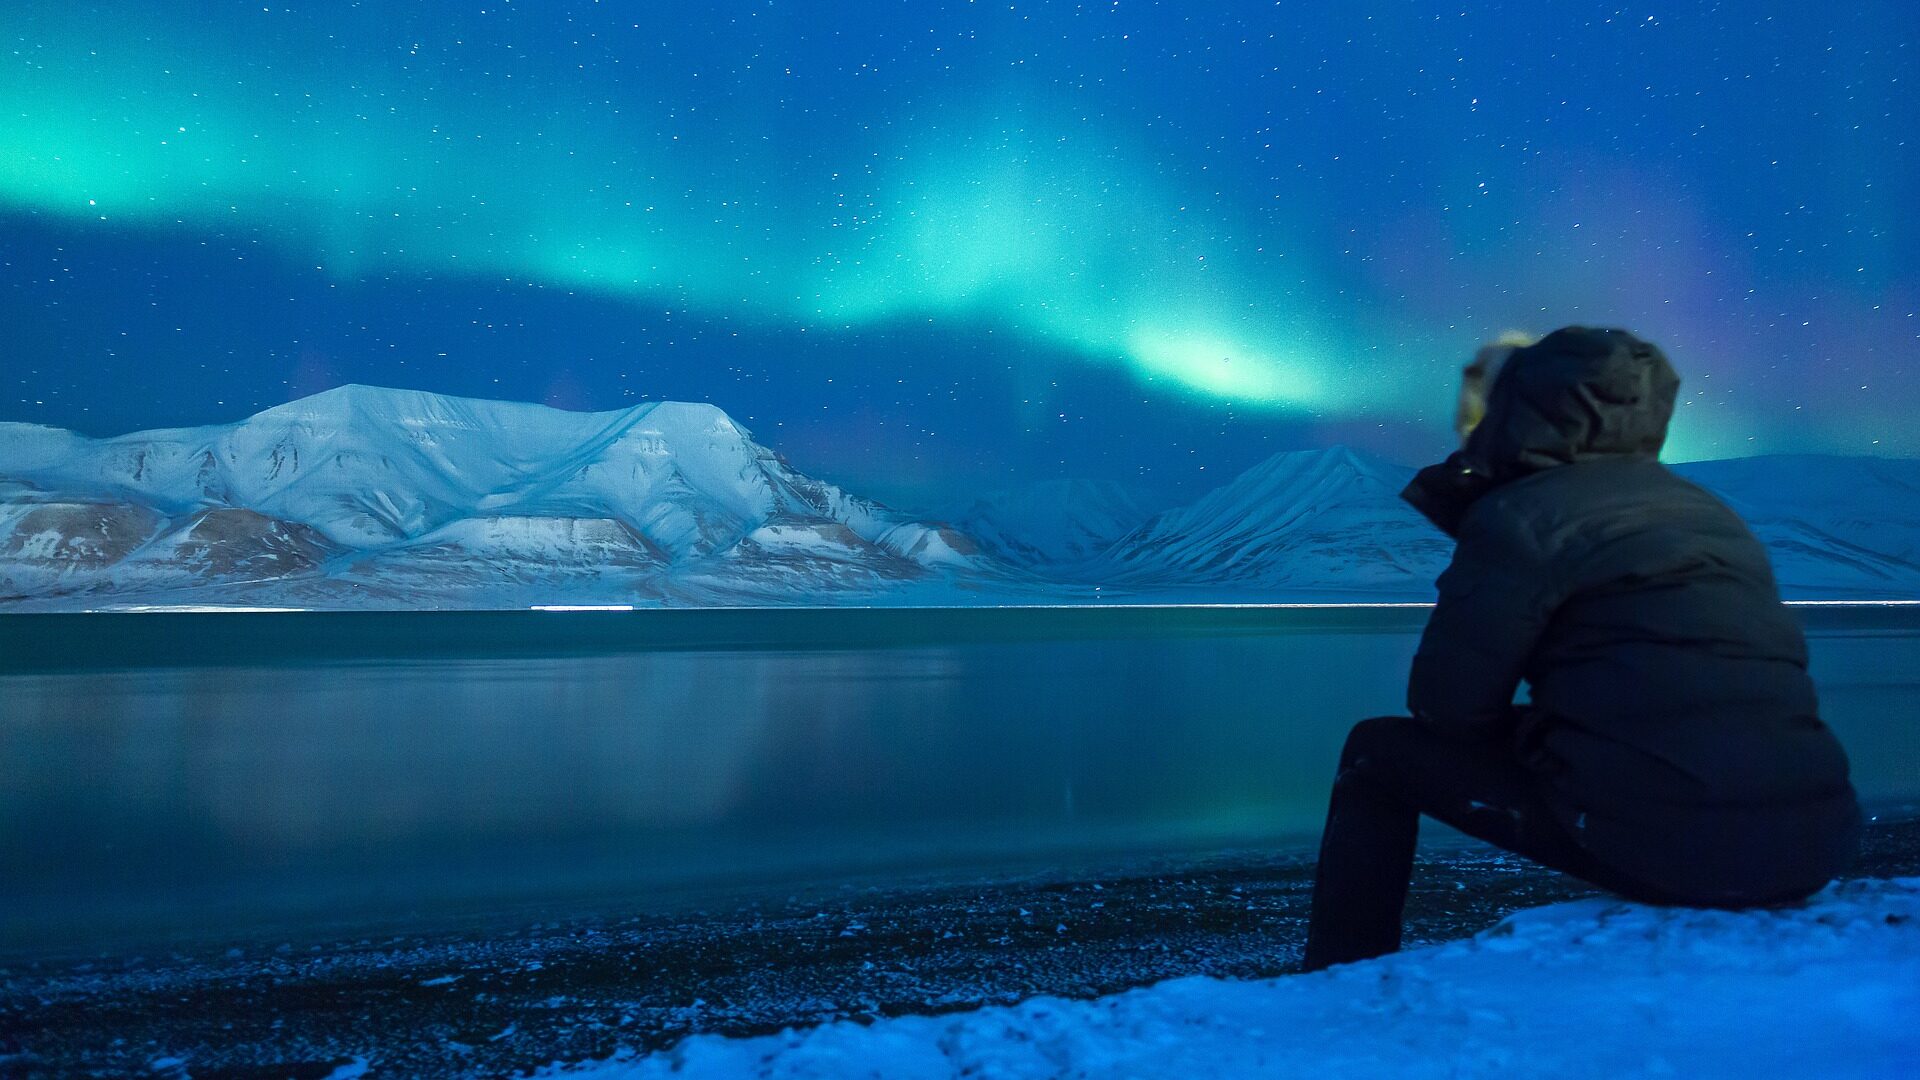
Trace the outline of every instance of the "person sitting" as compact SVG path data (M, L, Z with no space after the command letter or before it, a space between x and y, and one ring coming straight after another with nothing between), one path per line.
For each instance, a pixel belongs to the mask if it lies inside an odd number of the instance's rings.
M1729 507L1658 463L1680 382L1663 351L1623 330L1567 327L1531 345L1509 341L1484 349L1467 371L1460 412L1463 446L1442 463L1420 471L1402 496L1458 543L1412 665L1407 696L1411 716L1368 719L1353 727L1340 758L1319 855L1304 966L1310 971L1398 950L1420 815L1635 901L1733 908L1800 901L1844 871L1859 847L1861 816L1842 747L1820 719L1803 634L1781 601L1764 547ZM1530 700L1514 703L1523 680Z

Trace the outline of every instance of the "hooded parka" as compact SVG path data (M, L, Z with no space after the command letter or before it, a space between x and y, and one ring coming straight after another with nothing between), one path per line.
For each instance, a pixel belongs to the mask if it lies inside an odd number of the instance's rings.
M1407 702L1414 717L1463 740L1510 739L1572 837L1595 857L1656 892L1689 903L1735 906L1799 898L1842 872L1858 846L1860 815L1844 751L1819 717L1802 631L1780 600L1764 547L1728 506L1658 463L1679 381L1662 351L1625 331L1570 327L1512 354L1489 391L1486 414L1458 453L1418 474L1403 496L1458 541L1412 668ZM1513 705L1521 680L1530 688L1530 703Z

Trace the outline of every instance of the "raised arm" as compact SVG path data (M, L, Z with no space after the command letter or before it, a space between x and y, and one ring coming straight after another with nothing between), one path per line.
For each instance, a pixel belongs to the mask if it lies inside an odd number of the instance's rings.
M1412 665L1407 702L1412 714L1442 732L1466 740L1485 740L1508 733L1512 722L1512 703L1529 657L1560 598L1561 589L1529 524L1481 507L1463 520L1453 561L1438 580L1439 597Z

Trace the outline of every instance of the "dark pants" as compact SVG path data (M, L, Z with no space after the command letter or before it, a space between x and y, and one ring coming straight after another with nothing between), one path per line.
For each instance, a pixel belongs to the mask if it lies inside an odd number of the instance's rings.
M1609 890L1645 901L1660 902L1665 898L1609 870L1574 841L1543 798L1536 777L1521 765L1508 742L1466 743L1444 736L1412 718L1388 717L1362 721L1352 729L1341 756L1320 851L1305 960L1308 972L1389 953L1399 949L1403 911L1410 884L1420 814L1424 813L1460 831Z

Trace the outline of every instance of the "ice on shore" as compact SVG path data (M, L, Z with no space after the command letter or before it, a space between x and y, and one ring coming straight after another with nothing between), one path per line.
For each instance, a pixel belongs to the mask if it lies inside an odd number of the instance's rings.
M1920 1075L1920 878L1843 882L1796 908L1743 912L1655 908L1606 899L1584 900L1520 912L1475 938L1310 975L1249 982L1190 977L1086 1002L1047 998L957 1014L832 1025L756 1038L695 1037L666 1052L553 1068L545 1075L600 1080L659 1077L794 1080L821 1078L1394 1076L1399 1077L1908 1077Z

